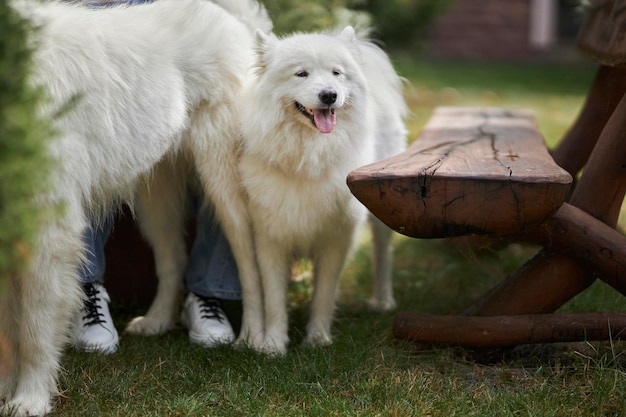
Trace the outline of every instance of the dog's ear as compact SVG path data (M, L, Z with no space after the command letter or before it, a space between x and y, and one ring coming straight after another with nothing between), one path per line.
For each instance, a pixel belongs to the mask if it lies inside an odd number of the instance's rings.
M262 74L266 67L266 63L265 54L272 46L276 42L277 38L272 34L267 34L262 31L257 29L255 35L255 51L257 57L255 67L258 74Z
M356 40L356 33L354 27L350 26L346 26L341 32L339 36L340 36L340 38L349 43L354 43Z
M272 45L276 42L276 37L272 34L267 34L257 28L255 35L255 40L256 50L259 55L270 49Z

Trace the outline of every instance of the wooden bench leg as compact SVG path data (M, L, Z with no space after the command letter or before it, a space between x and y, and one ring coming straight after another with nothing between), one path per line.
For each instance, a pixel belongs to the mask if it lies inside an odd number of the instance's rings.
M412 340L419 343L460 345L472 348L497 348L532 343L562 342L622 339L626 338L626 313L554 314L478 317L456 316L441 316L404 312L399 313L394 323L394 335L399 338Z
M544 249L519 269L503 281L466 310L463 314L484 316L549 313L556 311L562 305L591 285L593 278L582 269L577 261L570 257L559 255Z
M567 255L577 260L580 266L584 266L586 271L605 281L619 292L626 296L626 236L612 227L582 210L568 203L564 203L555 214L541 224L527 229L523 232L515 235L511 240L516 241L525 241L537 244L562 255Z
M544 249L540 254L517 272L508 278L468 312L477 315L525 314L554 311L564 303L589 286L595 278L592 274L587 274L577 261L570 257L557 254ZM570 203L575 206L615 228L626 189L626 149L624 136L626 131L626 96L623 96L602 132L579 183L574 191Z
M574 178L586 163L602 131L626 90L626 68L601 66L598 70L591 88L579 115L574 123L552 154L554 161L569 172Z

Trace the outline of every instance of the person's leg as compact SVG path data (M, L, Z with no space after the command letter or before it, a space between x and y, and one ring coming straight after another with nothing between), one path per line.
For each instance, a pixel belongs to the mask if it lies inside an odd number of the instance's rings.
M102 226L97 226L92 224L90 228L85 231L84 238L86 244L87 250L85 261L81 266L79 270L79 274L83 283L102 283L105 270L105 262L104 247L111 231L112 225L112 221L107 219Z
M109 309L110 298L103 285L103 278L105 270L105 260L104 247L112 229L113 219L108 219L100 226L93 225L85 231L84 237L87 249L85 261L80 267L79 272L85 294L84 308L76 315L72 329L74 345L80 349L91 352L113 353L118 349L119 337L112 320Z
M229 244L221 229L215 220L212 209L205 207L197 211L197 219L196 236L192 246L185 281L188 294L185 301L182 317L183 323L188 327L190 340L207 347L233 342L235 338L233 329L223 310L222 300L241 300L241 289L238 276L237 265L231 252Z
M211 209L203 209L198 212L197 223L197 234L191 250L188 268L185 279L187 290L201 296L230 300L241 300L241 289L238 274L237 266L230 248L229 244L220 227L216 222Z

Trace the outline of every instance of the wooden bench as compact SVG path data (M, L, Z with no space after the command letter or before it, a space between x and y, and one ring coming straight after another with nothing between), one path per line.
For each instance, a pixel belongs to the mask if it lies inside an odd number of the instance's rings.
M620 1L594 1L579 40L579 46L601 63L579 116L550 157L529 114L523 111L439 108L416 142L403 154L356 170L349 175L348 184L355 196L383 221L396 231L415 237L427 238L479 234L495 235L513 241L534 242L543 246L539 253L459 316L433 316L400 311L394 322L394 335L421 343L441 343L480 347L500 347L524 343L621 338L626 330L626 315L594 313L558 314L556 310L599 278L626 296L626 237L615 229L626 191L626 46L622 41L626 20ZM567 191L572 178L582 172L572 190Z
M415 238L440 238L476 234L497 236L512 240L538 243L561 254L570 256L584 265L583 269L601 272L600 276L626 295L626 238L613 228L566 202L573 177L553 160L537 127L531 111L521 109L440 107L434 113L415 142L403 153L360 168L350 173L347 182L353 194L375 215L395 231ZM484 317L435 316L401 311L394 322L394 333L397 337L411 339L421 343L454 343L472 347L497 347L522 343L581 340L600 340L619 335L626 326L626 315L588 314L548 315L559 306L537 303L537 293L543 298L546 290L561 293L561 286L540 288L518 284L511 287L503 286L494 301L483 301L465 313ZM521 294L523 303L514 301Z
M572 176L553 161L537 128L532 111L526 110L510 110L498 108L439 107L414 143L404 152L391 158L355 170L347 177L351 192L371 210L377 217L394 230L411 237L434 238L466 235L471 233L488 234L510 234L522 231L528 226L539 224L553 214L565 200L572 181Z

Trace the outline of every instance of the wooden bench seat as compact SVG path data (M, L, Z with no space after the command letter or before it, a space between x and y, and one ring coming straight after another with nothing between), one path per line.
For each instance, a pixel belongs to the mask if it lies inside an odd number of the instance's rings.
M349 174L347 182L353 194L389 227L410 237L435 238L466 235L471 233L490 234L513 234L540 223L552 215L565 200L573 177L553 161L538 130L532 111L488 108L441 107L436 109L430 120L414 143L403 153L356 170Z

